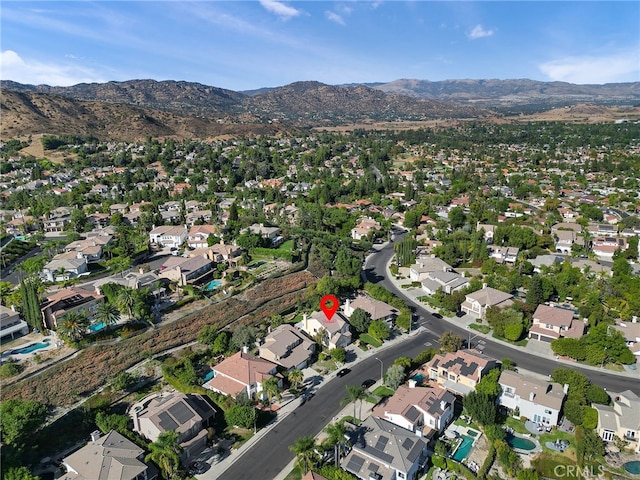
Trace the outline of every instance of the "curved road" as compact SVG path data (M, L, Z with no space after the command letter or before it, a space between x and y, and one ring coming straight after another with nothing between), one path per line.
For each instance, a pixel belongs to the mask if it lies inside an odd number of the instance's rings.
M399 356L413 357L427 348L437 343L439 336L446 331L453 331L464 338L468 338L468 330L456 326L444 320L436 318L427 310L407 299L386 278L386 265L393 254L393 244L388 244L377 253L369 257L365 272L368 281L381 284L386 288L405 299L416 315L421 317L420 324L427 330L411 336L404 341L385 350L379 351L376 357L370 357L350 367L353 371L344 377L331 379L317 389L315 396L305 404L300 406L291 414L277 421L273 427L218 478L224 480L254 479L258 480L275 478L293 459L294 455L288 448L299 438L309 435L317 435L341 410L340 402L346 395L346 385L360 385L365 379L380 379L382 361L384 370ZM529 354L521 348L506 346L485 338L486 346L482 352L495 358L511 358L520 368L547 375L561 364L553 360ZM599 372L570 365L569 368L582 372L594 383L613 391L631 390L640 394L640 384L627 377L610 373Z

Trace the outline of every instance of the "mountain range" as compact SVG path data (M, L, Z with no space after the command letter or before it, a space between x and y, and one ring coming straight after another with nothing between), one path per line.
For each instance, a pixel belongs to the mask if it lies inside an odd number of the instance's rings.
M542 82L530 80L451 80L435 82L404 79L386 83L330 85L312 81L298 82L280 87L248 91L234 91L192 82L176 81L134 80L119 82L80 84L68 87L54 87L46 85L28 85L10 81L1 81L2 137L38 133L56 133L93 134L99 137L128 137L142 135L206 137L247 132L265 133L290 128L302 128L382 121L416 121L459 118L484 118L541 111L556 107L583 104L614 106L640 104L640 82L598 85L578 85L561 82Z

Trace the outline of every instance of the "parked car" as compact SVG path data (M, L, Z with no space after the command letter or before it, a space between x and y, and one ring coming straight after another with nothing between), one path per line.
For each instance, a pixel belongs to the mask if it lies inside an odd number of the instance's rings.
M190 475L202 474L206 472L207 466L205 462L196 461L191 463L190 462L188 470Z
M362 387L366 389L367 389L376 383L376 381L372 379L368 379L362 382Z
M348 368L344 368L337 372L337 376L339 377L342 377L346 375L352 371Z

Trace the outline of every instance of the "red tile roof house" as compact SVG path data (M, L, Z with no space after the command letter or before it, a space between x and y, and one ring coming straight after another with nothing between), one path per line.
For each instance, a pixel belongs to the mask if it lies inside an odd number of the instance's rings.
M529 332L529 338L546 342L550 342L557 338L566 337L578 339L581 338L585 331L585 323L578 319L574 319L574 311L545 305L539 305L533 315L533 323Z
M154 393L133 404L129 410L129 414L133 422L133 430L149 441L155 442L161 433L171 430L176 431L179 435L179 442L183 450L181 457L184 463L200 453L206 448L207 434L207 428L215 416L216 411L203 396L196 394L186 394L175 392L168 392Z
M98 304L104 301L104 296L98 294L93 291L86 290L79 287L71 287L73 288L64 289L49 295L41 305L41 310L44 323L47 329L55 330L63 317L70 312L78 312L86 315L91 319Z
M277 365L267 360L252 355L245 352L239 352L212 367L214 377L203 385L206 388L236 398L241 392L245 392L249 398L254 398L259 397L263 389L262 385L265 380L272 377L277 376Z
M294 327L288 324L282 324L276 328L265 337L264 343L260 346L259 351L260 357L283 367L287 370L306 368L311 357L315 351L315 342L310 339L303 333L299 331Z
M189 257L191 258L173 257L169 257L162 266L158 275L161 278L166 278L177 283L182 286L199 282L205 277L209 275L209 273L213 268L213 262L204 256Z
M417 387L415 380L409 380L409 384L400 386L392 396L385 399L375 406L372 411L372 415L381 418L429 439L436 433L441 433L450 422L454 413L455 396L440 386L430 387Z

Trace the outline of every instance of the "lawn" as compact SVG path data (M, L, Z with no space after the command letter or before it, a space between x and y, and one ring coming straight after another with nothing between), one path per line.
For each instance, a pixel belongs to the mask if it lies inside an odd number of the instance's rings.
M489 333L490 329L491 328L487 325L481 325L473 323L469 325L469 328L485 334Z
M364 343L372 345L375 347L380 347L382 344L382 342L367 333L365 333L360 335L359 339L361 344Z
M392 395L396 392L388 387L384 385L380 385L372 392L373 394L374 395L381 398L393 396Z
M543 452L531 461L532 467L543 477L560 480L573 479L577 479L581 478L580 472L575 467L576 464L563 455Z
M505 426L511 427L515 432L522 434L526 434L530 433L526 428L524 424L519 420L515 418L511 417L508 417L505 422Z
M302 471L299 465L297 463L296 465L293 469L285 478L285 480L300 480L302 477Z

